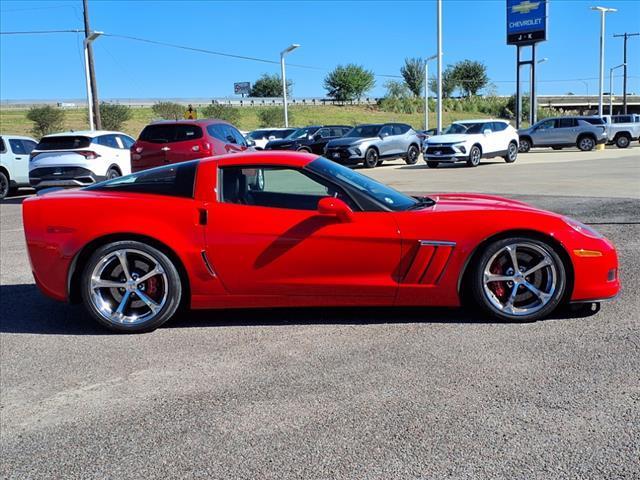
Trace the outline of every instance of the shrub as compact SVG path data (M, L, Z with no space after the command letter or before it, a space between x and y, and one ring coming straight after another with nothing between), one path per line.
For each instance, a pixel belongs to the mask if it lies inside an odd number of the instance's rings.
M64 110L48 105L44 106L34 106L30 108L27 114L27 119L33 122L34 125L31 131L38 138L64 129L64 120L65 114Z
M152 106L152 110L155 115L163 119L168 120L178 120L183 118L185 110L185 107L179 104L172 102L158 102Z
M122 130L124 123L132 118L132 114L131 110L128 106L119 104L112 104L101 102L100 107L101 125L103 129L118 131Z
M284 109L281 107L269 107L262 109L258 112L259 126L263 128L274 127L284 127ZM290 124L294 123L294 117L293 113L290 108L288 111L288 119Z
M232 124L237 125L240 121L241 115L239 109L231 106L215 104L212 104L205 107L201 110L202 116L204 118L211 118L223 120Z

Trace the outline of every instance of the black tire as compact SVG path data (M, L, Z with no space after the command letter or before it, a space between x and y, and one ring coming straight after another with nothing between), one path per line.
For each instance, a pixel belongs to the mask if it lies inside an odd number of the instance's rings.
M552 146L552 149L558 151L563 149L563 147L559 146Z
M516 143L516 142L511 141L508 147L507 154L503 157L506 163L512 163L516 161L518 152L518 147Z
M87 311L97 322L109 329L118 332L135 333L152 331L167 321L174 315L180 304L183 290L179 273L170 258L159 250L147 244L136 241L118 241L102 246L95 251L83 269L80 286L83 303ZM92 277L96 278L96 270L102 268L97 278L125 285L125 273L116 253L125 252L124 257L133 282L150 272L144 270L145 262L150 270L152 261L157 265L162 270L150 279L139 284L126 286L133 291L120 288L104 287L92 288ZM120 314L130 311L132 317L144 317L144 310L149 310L149 319L130 322L122 318L118 321L117 310L113 312L116 302L121 306L123 302L125 306ZM157 311L145 304L142 295L153 301ZM105 305L106 300L106 310L111 310L111 316L97 308L96 303ZM156 289L160 291L161 301L154 298ZM151 292L151 281L155 277L154 296Z
M579 137L577 141L577 147L582 151L590 151L594 149L596 145L596 141L593 137L589 135L584 135L586 136Z
M618 135L615 141L616 146L619 148L628 148L631 142L631 138L628 135L624 134L620 134L622 135Z
M116 169L112 167L113 168L109 168L106 175L106 180L110 180L121 176L120 172Z
M405 159L405 163L409 165L414 165L418 160L420 152L419 151L418 147L414 145L410 145L407 152Z
M437 168L439 166L439 162L437 161L426 161L428 168Z
M379 161L379 156L377 151L373 148L369 148L366 152L363 164L366 168L373 168L377 166Z
M471 147L467 161L467 166L472 167L477 167L480 163L482 156L481 148L476 145L475 145Z
M530 139L526 137L522 138L520 138L519 146L519 150L521 153L525 153L529 152L532 147L532 144Z
M494 318L504 321L529 322L541 319L552 313L564 299L567 283L565 266L557 252L550 244L534 238L522 237L514 237L494 241L486 246L473 265L468 281L472 297L483 310ZM515 250L518 264L519 278L511 282L505 281L488 281L485 285L485 270L496 276L513 276L513 262L506 248L518 245L519 251ZM524 273L535 265L541 264L542 260L549 261L552 265L542 267L525 278ZM526 284L530 285L537 289L540 296L532 291ZM502 271L493 271L495 265ZM528 309L527 301L533 302ZM512 307L508 307L510 300ZM496 305L502 305L501 309Z
M2 171L0 171L0 200L5 198L9 193L10 189L10 185L8 176Z

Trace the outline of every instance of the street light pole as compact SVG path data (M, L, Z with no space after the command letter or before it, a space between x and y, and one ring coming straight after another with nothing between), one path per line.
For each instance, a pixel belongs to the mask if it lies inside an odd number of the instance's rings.
M87 95L88 114L90 130L92 131L99 127L97 115L94 116L94 92L95 94L92 83L90 56L89 50L90 52L91 43L103 33L103 32L94 31L89 33L89 35L84 39L83 44L84 49L85 71Z
M440 134L442 130L442 54L442 0L437 0L437 130L436 134Z
M534 125L537 121L537 84L536 86L537 80L532 72L534 72L533 65L530 71L530 87L532 92L532 101L530 107L530 125ZM537 65L547 62L549 58L545 57L536 62Z
M613 96L613 73L616 69L624 67L626 68L626 63L624 63L617 66L610 68L609 97L609 115L613 115L613 100L612 102Z
M428 102L429 97L428 92L429 87L428 86L428 79L429 81L428 72L428 62L438 57L436 55L432 55L425 60L425 67L424 90L425 110L424 125L424 129L427 130L429 129L428 111L429 111Z
M286 82L285 61L285 57L286 55L300 46L299 44L292 44L280 53L281 67L281 76L283 92L284 118L285 128L289 127L288 122L288 106Z
M599 98L598 115L603 116L603 99L604 77L605 33L605 14L611 12L617 12L617 9L599 6L595 6L590 9L600 12L601 19L600 32L600 62L599 85Z

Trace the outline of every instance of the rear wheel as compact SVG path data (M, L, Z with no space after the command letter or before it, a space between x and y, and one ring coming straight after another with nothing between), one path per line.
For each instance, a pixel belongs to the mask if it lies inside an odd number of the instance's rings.
M620 135L616 138L616 146L619 148L626 148L630 145L631 141L631 139L628 135L624 134Z
M0 171L0 199L4 199L9 193L9 178L4 172Z
M523 153L530 152L528 151L532 148L531 140L527 138L521 138L520 140L519 147L519 151Z
M562 261L554 249L548 244L537 239L522 237L515 237L496 241L487 246L472 269L471 290L475 301L487 312L498 319L509 321L534 321L549 315L560 303L564 295L566 287L566 272Z
M379 156L377 151L373 148L369 148L366 152L365 154L364 163L363 161L365 167L368 168L373 168L377 166L379 161Z
M101 324L112 330L120 332L141 332L155 329L172 317L179 306L182 294L182 288L179 274L171 260L162 252L144 243L133 241L118 241L98 248L89 260L84 269L81 281L81 292L84 305L93 318Z
M578 148L582 151L590 151L594 149L596 145L595 139L593 137L589 136L584 136L580 138L579 137L577 144Z
M415 145L411 145L408 149L405 160L406 164L411 165L415 164L418 160L419 156L419 149Z
M439 162L437 161L426 161L428 168L437 168L439 164Z
M116 169L114 168L110 168L107 173L106 175L106 179L109 180L116 178L121 176L120 172Z
M477 145L474 145L471 149L469 153L469 156L467 160L467 166L471 167L475 167L479 165L482 155L482 153L480 149Z
M508 147L507 153L504 157L505 162L510 163L512 163L516 161L518 152L518 148L516 143L515 142L511 142Z

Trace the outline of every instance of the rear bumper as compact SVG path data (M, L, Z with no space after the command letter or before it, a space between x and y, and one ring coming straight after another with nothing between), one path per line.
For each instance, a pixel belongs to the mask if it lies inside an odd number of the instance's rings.
M87 186L105 180L106 177L97 175L89 169L78 167L43 167L32 170L29 175L30 185L36 188L53 187L78 187Z

